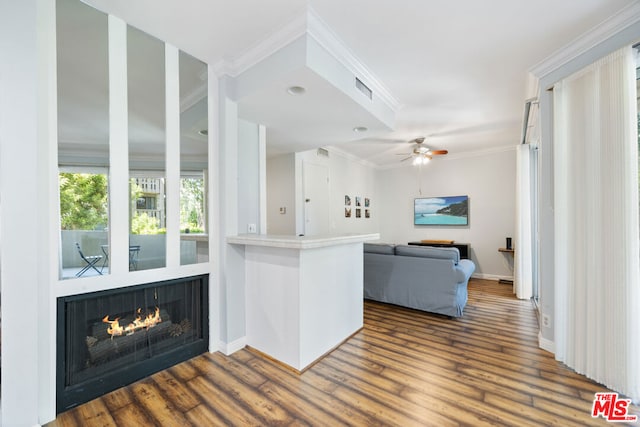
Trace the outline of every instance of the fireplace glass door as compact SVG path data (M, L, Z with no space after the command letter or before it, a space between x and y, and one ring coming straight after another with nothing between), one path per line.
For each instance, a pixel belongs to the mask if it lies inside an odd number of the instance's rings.
M206 351L208 342L207 280L206 276L194 277L68 297L58 298L58 412L62 411L132 382Z

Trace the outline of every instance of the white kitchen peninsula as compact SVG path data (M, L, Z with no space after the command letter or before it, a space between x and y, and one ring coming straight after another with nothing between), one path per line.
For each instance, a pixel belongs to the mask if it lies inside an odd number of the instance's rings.
M246 339L249 346L301 372L363 327L363 242L380 239L378 234L368 234L314 237L277 236L249 234L226 238L228 244L245 245L244 258L246 293Z

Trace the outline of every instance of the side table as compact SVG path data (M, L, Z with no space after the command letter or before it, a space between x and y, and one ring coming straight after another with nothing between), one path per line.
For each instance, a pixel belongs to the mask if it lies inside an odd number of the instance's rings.
M503 253L510 254L512 258L513 257L515 252L513 248L499 248L498 251ZM499 279L499 283L506 284L513 284L513 280L505 279Z

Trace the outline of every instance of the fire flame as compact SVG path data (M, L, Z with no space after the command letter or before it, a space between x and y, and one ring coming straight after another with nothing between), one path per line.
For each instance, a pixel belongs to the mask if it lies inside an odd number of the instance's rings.
M102 319L102 322L110 324L106 331L111 337L125 335L131 335L136 331L144 328L148 329L163 321L161 320L160 314L160 310L157 306L154 313L147 314L147 315L143 320L142 315L142 309L138 307L136 317L133 322L124 327L119 324L120 317L113 320L109 320L109 314Z

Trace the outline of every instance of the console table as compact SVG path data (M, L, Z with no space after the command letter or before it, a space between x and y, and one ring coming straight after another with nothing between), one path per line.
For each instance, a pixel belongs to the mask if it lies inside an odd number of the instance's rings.
M460 259L469 259L470 245L465 243L429 243L418 241L408 242L409 245L423 246L440 247L454 247L458 249L460 254Z
M510 254L512 258L513 257L514 257L515 252L513 248L499 248L498 251L502 253ZM513 280L509 279L499 279L499 283L506 284L513 284Z

